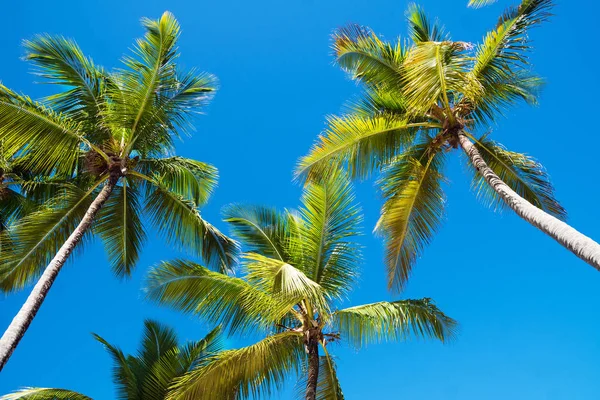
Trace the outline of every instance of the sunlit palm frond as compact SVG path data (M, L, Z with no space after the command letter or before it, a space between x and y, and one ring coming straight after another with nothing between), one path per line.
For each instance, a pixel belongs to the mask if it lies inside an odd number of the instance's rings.
M178 56L177 47L177 42L180 32L179 24L171 13L165 12L159 20L142 19L142 24L146 30L145 37L137 40L132 55L125 58L124 63L127 68L120 70L115 75L116 86L109 93L112 105L107 116L111 123L127 131L127 149L126 153L130 151L137 140L153 142L154 147L171 148L172 144L172 135L178 133L167 129L154 129L156 124L148 121L155 119L157 98L163 90L170 91L177 82L176 77L175 60ZM139 129L143 127L153 129L152 137L143 137L148 133L148 129Z
M553 186L547 173L541 164L534 159L524 154L510 151L500 144L485 137L475 140L475 145L488 166L496 173L500 179L521 196L537 207L560 219L565 220L567 216L566 211L555 198ZM476 170L472 186L478 196L491 206L498 208L505 207L507 205Z
M296 169L296 176L309 179L322 179L341 168L346 167L351 177L365 178L392 160L407 145L413 140L417 131L421 128L427 128L432 125L426 123L415 123L389 115L373 117L359 117L350 115L342 117L329 117L327 130L320 136L307 155L300 160Z
M47 83L64 86L68 89L46 99L54 110L65 115L77 122L83 122L87 125L86 134L95 143L100 144L109 137L109 133L102 124L100 118L101 111L104 107L104 93L108 77L105 71L95 65L92 60L85 56L75 41L59 36L39 35L23 43L26 50L26 59L34 63L36 67L35 73L46 79Z
M29 214L14 224L3 234L8 235L12 245L9 249L5 249L0 256L0 290L8 292L20 289L38 277L81 220L92 200L93 194L103 181L102 179L86 192L73 185L65 185L62 193L46 203L38 210ZM84 240L90 237L91 232L84 234ZM76 249L81 251L81 245Z
M206 203L216 186L218 179L218 172L216 168L210 164L187 158L177 156L162 158L142 159L135 165L135 169L148 176L152 176L171 191L185 198L193 200L198 205L202 205Z
M130 146L145 155L156 155L164 153L164 144L172 142L166 135L171 134L177 137L193 128L191 117L200 113L203 108L213 97L218 85L216 77L204 72L192 71L184 75L177 73L171 82L164 82L161 86L161 90L156 94L156 98L151 106L151 110L137 129L138 134L134 137L135 143Z
M424 247L430 242L444 215L444 196L441 186L443 179L441 173L444 158L442 152L434 144L433 140L429 139L408 150L386 169L379 183L385 199L381 214L376 229L384 235L386 240L386 262L388 273L388 286L397 290L401 289L409 277L412 266L420 255Z
M178 352L178 358L181 368L181 375L188 372L204 363L207 358L223 350L225 345L224 343L221 326L212 330L203 338L201 340L190 342L180 346Z
M350 183L343 173L337 173L328 177L327 181L320 183L312 182L305 186L301 200L302 206L300 213L304 221L300 226L300 234L298 238L301 242L302 254L304 260L302 269L310 279L322 286L328 296L339 298L348 293L357 274L357 267L360 262L360 249L354 238L358 236L362 218L359 207L355 204L355 197Z
M100 211L94 229L101 237L108 255L111 266L116 275L120 277L128 277L138 261L140 252L146 237L140 216L141 209L141 195L137 186L128 179L122 179L121 185L115 187L111 195Z
M262 206L250 206L233 204L224 208L223 212L224 220L230 224L234 236L241 240L244 244L247 251L261 254L268 257L286 262L292 262L292 256L289 251L289 242L292 234L295 230L293 217L286 211L279 211L274 208Z
M406 50L400 41L394 44L382 41L375 33L366 27L351 24L337 30L333 35L333 48L337 63L355 79L359 80L369 85L376 85L399 88L402 86L403 74L403 62L406 55Z
M439 310L431 300L426 298L418 300L404 300L392 302L381 302L348 308L334 313L334 325L343 337L351 341L358 347L377 342L403 340L412 335L419 337L434 338L444 341L448 341L454 337L456 328L456 322Z
M280 318L284 317L287 312L296 304L306 299L324 314L328 313L328 306L323 289L320 285L305 275L303 271L289 264L279 260L268 258L256 253L245 253L245 268L248 272L246 278L249 284L262 292L270 294L274 301L281 305L282 314L274 316L275 321Z
M467 45L461 42L443 41L445 42L421 42L410 50L404 63L405 75L404 92L409 110L416 115L421 115L429 112L434 105L439 105L442 109L450 110L453 100L465 94L465 88L472 88L474 92L477 87L467 86L469 80L468 69L468 59L465 53ZM477 93L468 93L468 97L473 97Z
M413 116L407 115L406 101L402 92L392 89L370 88L366 88L360 97L348 102L344 107L348 114L364 118L369 118L391 116L387 118L406 119L411 119L414 123L419 121Z
M209 266L213 266L221 271L231 271L236 262L238 248L237 243L223 234L215 227L202 218L195 203L191 199L187 199L172 191L161 182L151 179L146 181L151 185L146 201L145 208L152 222L171 244L199 254Z
M482 95L473 98L474 108L481 106L500 111L504 105L515 103L515 100L523 99L530 101L529 97L535 91L523 89L530 88L536 80L539 86L539 78L534 77L528 72L529 68L527 54L530 49L528 33L531 28L545 21L549 18L553 4L552 0L524 0L519 6L508 9L501 17L496 28L488 33L481 44L477 48L474 65L470 74L473 78L470 83L482 86ZM490 111L488 116L490 120L493 115Z
M264 326L270 322L264 322L264 316L270 313L276 305L268 295L256 289L244 280L208 270L204 267L189 261L176 260L161 263L150 271L145 287L148 298L161 304L170 306L178 310L195 315L228 328L232 331L251 329Z
M274 389L279 389L289 374L298 373L301 361L305 357L302 342L302 335L298 332L286 332L270 336L255 344L244 348L224 351L215 355L207 364L194 370L177 381L172 392L167 398L180 400L193 399L229 399L253 397L258 398L270 395Z
M406 13L409 29L409 34L413 42L417 43L433 41L436 42L440 42L448 40L448 36L444 31L443 26L440 26L437 20L432 23L427 16L423 8L416 4L410 4Z
M70 390L50 388L25 388L16 392L2 396L0 400L92 400L92 398Z
M34 172L49 176L58 175L65 177L71 177L75 171L78 155L78 151L86 141L80 129L79 124L24 96L17 94L0 84L0 132L4 152L9 156L18 153L28 155L22 159L25 167Z
M492 4L496 2L498 0L469 0L468 6L471 7L478 8Z

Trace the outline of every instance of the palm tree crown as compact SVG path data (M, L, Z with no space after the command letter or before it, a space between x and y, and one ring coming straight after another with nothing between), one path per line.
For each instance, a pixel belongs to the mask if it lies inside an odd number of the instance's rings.
M509 206L518 212L522 203L543 210L540 220L547 216L549 222L533 223L547 233L546 227L558 223L557 231L574 230L558 220L564 220L567 214L554 196L554 190L543 167L528 155L510 151L484 134L476 138L474 132L487 129L488 124L496 121L506 108L520 101L534 104L542 80L531 73L527 58L529 47L528 31L549 18L552 0L523 0L519 6L508 9L500 18L495 29L487 33L480 44L452 41L442 26L428 18L420 7L411 4L407 13L410 40L383 41L370 29L355 25L346 26L335 33L333 47L338 64L364 86L363 97L350 104L348 114L328 118L328 129L321 135L309 154L300 160L296 176L308 179L318 179L344 166L353 178L367 178L376 171L382 175L378 183L385 200L376 229L384 234L387 240L388 283L390 287L400 290L408 278L413 265L438 228L444 216L443 169L446 153L461 146L473 161L473 186L479 197L495 206ZM599 269L600 246L581 234L581 239L593 249L585 260ZM586 246L565 244L559 236L561 232L549 232L553 237L577 254ZM482 5L490 1L471 1L472 5ZM499 190L494 183L511 188ZM480 157L474 161L475 150Z
M143 19L146 36L136 42L133 54L124 58L125 68L109 73L86 57L74 41L60 37L42 35L25 42L26 58L34 63L38 74L53 84L68 88L37 103L0 85L0 133L6 154L21 154L21 164L32 172L61 182L61 189L49 203L14 227L10 233L17 247L2 256L0 275L1 288L6 291L21 288L35 278L71 233L104 183L118 181L111 196L98 215L95 230L104 243L113 269L118 276L127 276L137 261L142 244L146 237L141 218L142 211L172 243L194 250L201 250L204 257L222 268L231 263L235 245L199 216L197 209L207 201L217 181L217 169L205 163L173 155L174 140L189 128L190 118L211 98L216 86L215 77L198 72L180 73L176 67L179 25L170 13L165 13L158 21Z
M175 380L203 363L223 347L219 328L212 330L201 340L180 344L174 330L157 322L150 320L145 320L143 336L137 355L128 355L98 335L93 336L105 346L113 361L113 381L116 387L116 398L123 400L165 400L170 387ZM4 396L0 400L92 400L87 396L70 390L50 388L27 388Z
M332 399L341 397L341 390L337 381L333 359L329 356L329 344L340 340L350 342L358 347L375 341L402 339L412 334L446 340L452 336L455 322L440 311L429 299L382 302L342 309L337 308L348 295L355 281L360 260L360 250L354 239L358 232L361 218L348 182L343 176L336 176L326 184L311 183L305 188L300 211L282 211L260 206L249 207L233 205L226 208L225 215L235 234L245 246L242 279L215 272L193 262L180 260L162 263L150 272L147 289L150 298L225 326L234 332L270 332L264 340L245 348L226 351L217 355L205 366L194 370L178 381L172 397L188 399L205 398L230 398L237 394L244 396L265 394L280 384L288 373L307 370L303 377L307 383L306 398ZM324 354L319 356L319 346Z

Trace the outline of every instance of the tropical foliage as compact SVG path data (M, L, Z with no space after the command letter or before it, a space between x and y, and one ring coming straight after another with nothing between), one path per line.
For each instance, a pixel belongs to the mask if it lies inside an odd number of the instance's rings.
M356 281L361 251L355 240L362 219L347 179L338 174L326 184L312 182L305 187L300 210L279 211L269 207L232 205L225 209L226 220L232 225L234 235L244 244L243 277L234 277L214 271L191 261L178 260L161 263L150 272L147 285L148 298L221 325L231 332L267 334L264 339L248 347L225 351L216 355L205 365L195 369L176 382L171 398L183 399L244 397L265 395L278 388L289 374L298 374L306 384L306 399L343 399L333 359L329 351L331 343L342 341L360 348L370 343L388 340L402 340L412 335L435 338L445 342L454 335L455 321L445 315L428 299L383 302L338 309Z
M568 229L590 242L598 257L597 244L560 221L566 219L566 212L556 199L547 173L539 163L526 154L510 151L487 135L489 124L495 122L507 108L521 101L534 104L542 80L531 73L528 58L530 29L549 19L552 0L523 0L519 6L508 9L500 18L496 27L485 35L480 44L454 41L439 23L428 18L422 8L412 4L407 11L409 40L384 41L369 28L352 24L340 29L333 35L333 47L338 65L363 86L362 98L350 104L346 114L329 117L327 130L320 136L308 155L301 159L297 168L297 176L302 179L319 179L344 166L351 177L363 179L379 172L378 184L385 200L376 230L385 236L387 243L388 284L392 288L400 290L408 278L415 262L432 239L444 219L445 198L443 190L445 161L447 152L474 141L473 149L480 153L479 164L488 167L488 175L473 167L473 189L483 201L495 207L508 205L516 211L529 205L536 210L541 209L540 223L527 219L563 244L560 234ZM564 245L580 256L577 246ZM471 1L472 5L481 5L485 2ZM545 229L558 223L558 229ZM585 260L598 267L591 258ZM476 136L476 130L487 134ZM498 188L508 185L510 191Z
M149 221L171 245L194 252L220 271L228 271L235 260L238 245L201 217L199 207L206 203L217 182L217 170L209 164L174 155L174 142L189 132L193 118L213 95L217 82L212 75L195 71L181 72L177 66L180 26L173 16L166 11L159 20L142 19L147 34L136 42L132 53L123 59L123 68L110 72L99 66L86 56L74 41L59 36L41 35L25 42L26 56L43 80L65 90L37 102L0 84L0 132L3 159L2 176L26 190L15 191L2 184L2 223L12 222L2 235L1 243L11 242L0 254L0 290L7 292L21 289L45 273L0 341L0 370L31 322L62 266L75 248L79 250L94 234L102 240L115 276L128 277L135 266L147 235L143 220ZM41 206L23 215L29 188L52 181L52 190L44 191L47 197ZM34 184L24 187L22 179L32 180ZM8 166L18 156L18 168ZM27 171L29 178L18 176L20 171Z
M113 361L113 380L116 390L116 398L124 400L165 400L172 382L203 363L223 348L219 327L210 332L201 340L180 344L174 330L157 322L150 320L145 320L143 335L138 352L134 355L127 354L98 335L94 335L95 339L103 344ZM1 400L14 400L18 399L29 400L88 400L92 398L76 392L63 389L47 388L25 388L16 392L0 397Z

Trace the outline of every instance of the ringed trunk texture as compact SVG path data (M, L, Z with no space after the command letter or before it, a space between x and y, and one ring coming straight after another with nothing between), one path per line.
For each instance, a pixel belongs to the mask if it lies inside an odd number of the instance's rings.
M476 147L466 135L459 133L459 143L476 168L481 174L489 185L498 193L507 205L521 217L554 239L578 257L600 271L600 244L576 230L567 224L535 206L520 196L497 176L484 160Z
M308 375L305 400L316 400L317 387L318 383L319 365L319 353L318 348L319 344L318 337L318 332L310 330L308 331L309 335L308 341L306 345L308 353Z
M111 178L93 201L80 222L76 228L59 250L55 256L46 268L25 302L10 324L0 340L0 372L14 351L36 315L52 285L61 269L76 246L81 240L83 235L91 225L94 218L113 190L119 178Z

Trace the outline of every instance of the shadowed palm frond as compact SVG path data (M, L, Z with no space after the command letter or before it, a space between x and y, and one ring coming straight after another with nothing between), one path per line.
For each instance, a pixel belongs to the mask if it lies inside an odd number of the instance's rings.
M411 335L428 338L435 338L443 342L454 338L457 323L438 309L430 299L421 299L419 300L404 300L392 302L382 302L353 307L338 311L334 313L334 325L344 337L353 342L356 347L361 347L373 342L404 340Z
M567 215L566 211L555 198L554 190L547 173L541 164L525 154L509 151L500 144L485 137L475 140L475 145L488 166L496 173L500 179L521 196L537 207L562 220L566 219ZM478 197L484 200L487 204L496 208L505 208L506 204L477 171L473 169L475 174L472 185Z
M3 235L7 235L12 244L11 249L6 249L0 256L0 290L7 292L17 290L23 287L38 277L76 227L83 217L92 200L93 194L105 179L102 179L87 191L82 190L73 185L64 185L62 193L46 203L39 209L29 214L10 227ZM91 232L87 232L84 236L84 242L90 237ZM81 245L76 249L81 251Z
M292 262L292 256L289 251L289 242L293 231L296 230L293 217L286 211L282 212L270 207L258 206L251 206L232 204L224 208L223 212L224 220L230 224L233 234L246 244L246 251L251 252L258 253L270 258L277 259L286 262Z
M142 211L140 195L137 185L129 179L124 178L121 185L117 186L99 213L94 230L102 238L112 269L118 277L128 277L138 261L140 252L146 237L140 217L140 212Z
M410 4L406 13L409 29L409 34L414 43L429 42L429 41L440 42L447 40L449 35L445 34L443 26L440 26L437 20L435 22L431 23L423 8L416 4Z
M401 290L409 277L413 265L425 246L429 243L443 218L444 212L444 196L441 186L443 179L441 172L443 165L443 155L430 138L408 150L384 171L379 183L385 200L376 229L384 235L386 240L386 262L388 273L388 287Z

